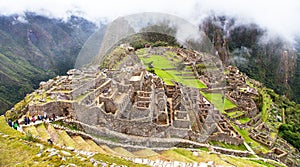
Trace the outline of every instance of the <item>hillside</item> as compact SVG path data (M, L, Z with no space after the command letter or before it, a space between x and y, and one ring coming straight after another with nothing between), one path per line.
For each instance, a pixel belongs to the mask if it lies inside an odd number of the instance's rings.
M199 26L204 31L210 39L218 52L221 60L227 64L235 65L243 72L247 74L248 76L261 82L268 87L274 89L279 94L284 95L293 100L299 103L300 102L299 91L299 53L295 50L293 45L286 41L282 37L276 36L268 37L268 31L254 23L240 23L234 18L226 16L210 16Z
M258 82L250 78L233 66L227 66L223 67L217 57L206 53L175 47L148 47L135 50L129 46L121 45L108 54L100 65L96 67L69 70L66 76L57 77L40 85L39 89L28 95L11 110L6 113L6 118L23 122L24 116L35 117L46 114L59 116L59 120L35 125L21 125L23 130L28 131L45 141L50 136L58 146L68 146L77 149L90 148L84 140L92 140L99 145L107 145L101 148L108 151L113 148L126 157L135 155L142 150L148 149L160 153L163 157L155 157L155 159L168 159L174 152L185 155L196 154L182 150L169 150L173 147L186 148L194 151L205 150L211 154L220 153L222 160L232 165L234 160L227 160L226 155L232 155L236 158L243 157L253 162L267 161L269 166L276 165L298 166L299 160L298 145L299 141L298 126L299 109L295 102L290 102L284 97L278 95ZM199 162L194 156L184 157L174 155L174 160L189 162ZM243 163L243 159L238 159L237 163ZM288 138L287 133L294 138ZM275 161L281 162L278 165Z
M0 113L1 115L15 103L23 98L28 93L37 88L40 81L47 80L57 75L65 74L67 70L74 67L76 57L87 38L98 28L93 24L82 18L74 16L70 17L67 21L49 18L31 13L27 12L24 16L15 15L7 16L0 16L0 20L1 24L0 29L0 103L1 108Z

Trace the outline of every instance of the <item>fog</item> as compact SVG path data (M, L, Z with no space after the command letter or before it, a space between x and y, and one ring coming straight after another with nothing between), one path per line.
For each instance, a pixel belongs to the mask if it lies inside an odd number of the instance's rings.
M249 0L245 1L237 0L187 0L183 1L167 0L129 0L125 1L115 0L104 1L90 0L46 0L42 1L38 0L9 0L0 0L0 13L3 15L17 14L22 15L28 11L54 18L66 19L71 15L81 16L98 24L103 21L108 22L121 16L143 12L157 12L171 14L187 20L194 24L200 24L204 17L212 14L221 15L225 15L238 18L236 24L255 23L267 30L270 36L274 35L283 37L290 42L295 42L295 37L300 35L300 24L299 20L300 14L300 0L278 0L274 1L270 0ZM25 22L25 20L21 18L19 19Z

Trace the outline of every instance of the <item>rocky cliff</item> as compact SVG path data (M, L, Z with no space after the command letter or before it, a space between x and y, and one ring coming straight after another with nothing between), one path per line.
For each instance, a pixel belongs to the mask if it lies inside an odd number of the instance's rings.
M205 32L212 42L215 47L220 58L224 63L238 66L240 70L244 72L252 78L258 80L267 86L274 89L278 93L291 98L299 102L299 95L296 93L299 89L296 83L299 79L296 68L300 65L297 62L297 56L298 54L292 45L280 37L272 36L274 37L269 37L266 30L253 23L238 23L238 20L225 16L211 16L206 19L200 27Z

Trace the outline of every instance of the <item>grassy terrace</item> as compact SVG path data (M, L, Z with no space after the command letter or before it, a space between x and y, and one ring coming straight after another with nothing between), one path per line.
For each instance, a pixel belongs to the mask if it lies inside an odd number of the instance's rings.
M88 157L83 159L78 156L74 153L67 150L63 151L69 152L72 156L66 156L66 160L62 162L62 158L56 155L50 156L50 152L47 152L44 150L53 148L52 145L49 145L45 142L38 141L40 144L44 145L43 153L39 156L36 155L41 151L40 146L36 146L36 142L29 141L24 134L19 132L8 126L4 118L4 116L0 116L0 132L9 136L4 137L0 134L0 166L31 166L35 167L58 166L72 166L69 164L74 164L77 166L87 166L91 167L94 166L90 161ZM146 166L141 164L135 164L131 162L121 158L116 157L112 155L106 155L99 153L90 158L93 158L100 161L105 162L110 166L112 164L119 165L123 165L135 167ZM61 149L54 146L55 149L59 150L59 154L61 154ZM67 139L70 141L71 139Z
M232 144L228 144L223 142L211 141L208 143L215 146L223 147L224 148L236 150L247 151L247 148L242 144L237 146Z
M232 111L234 112L230 112L226 114L231 118L236 118L244 114L244 112L240 111Z
M239 133L244 139L247 144L249 144L249 145L257 154L260 151L264 152L262 153L266 153L271 150L268 149L268 148L255 141L251 138L250 139L249 133L248 131L244 129L240 129L240 128L233 124L231 124L236 131L239 132Z
M265 122L267 121L268 117L269 113L268 115L268 110L270 109L272 102L272 100L270 96L266 91L264 87L260 92L262 94L263 100L263 105L261 113L262 120Z
M184 76L181 74L189 74L187 75L194 74L189 70L193 69L189 66L188 66L181 68L177 68L177 66L180 66L180 62L179 58L175 54L171 52L167 52L166 56L152 55L149 56L144 54L143 50L141 51L137 51L137 53L139 57L147 68L147 70L154 70L157 76L158 75L166 84L171 85L173 85L172 80L182 83L183 85L198 88L205 88L206 86L199 80L192 76ZM150 67L150 63L152 67L151 69Z
M266 88L260 88L254 87L254 85L248 80L246 80L246 83L247 85L256 89L261 93L263 100L263 104L261 112L261 116L263 121L266 122L268 118L269 114L268 112L271 106L271 105L273 102L270 96L267 92Z
M214 104L215 108L217 108L220 112L225 113L226 113L225 110L230 109L237 107L236 105L226 98L224 98L224 103L222 99L222 94L218 93L206 93L201 91L201 94L208 100L213 104Z
M237 120L242 124L245 124L249 122L251 119L247 117L245 117L243 118Z
M211 154L207 152L198 150L198 156L194 156L192 152L188 150L179 148L175 149L172 149L165 151L164 150L161 154L162 158L166 160L173 160L192 163L195 162L205 162L214 161L216 165L223 166L243 166L260 167L264 167L266 166L271 167L273 166L268 163L263 163L260 161L253 161L249 159L240 158L238 157L234 157L223 155Z

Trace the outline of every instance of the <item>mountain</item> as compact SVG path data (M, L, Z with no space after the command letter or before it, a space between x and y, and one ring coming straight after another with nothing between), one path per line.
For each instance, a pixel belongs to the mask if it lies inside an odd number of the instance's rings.
M96 25L80 17L72 16L65 21L57 19L50 18L33 13L28 12L23 16L18 15L4 16L0 16L0 89L0 114L2 114L14 104L21 99L28 93L34 90L38 86L39 82L53 77L57 75L65 74L67 70L73 68L78 54L87 38L97 29Z
M212 161L218 165L233 166L297 166L299 162L299 148L300 139L299 130L300 106L284 97L279 95L259 82L250 78L234 66L222 66L216 55L183 48L166 45L166 41L159 44L148 41L148 45L156 45L156 47L146 47L134 50L131 46L122 44L106 55L101 63L95 66L69 70L66 76L60 76L42 83L37 90L28 95L5 114L6 121L19 122L25 139L46 142L50 137L58 148L73 150L83 150L98 154L103 153L112 156L128 157L128 160L154 166L153 161L171 161L180 161L190 163L198 163ZM49 156L45 150L37 161L41 158L51 162L52 152ZM70 163L70 161L60 160L61 151L55 150L58 154L58 163ZM137 34L137 40L147 40L141 34ZM3 133L9 131L7 125L0 128ZM212 157L217 153L222 157L221 161ZM39 120L28 122L28 116ZM145 161L136 161L136 158L141 158L141 152ZM248 163L237 157L247 157ZM0 123L5 124L4 117L0 117ZM9 150L8 146L3 146L5 153ZM37 151L30 157L36 157ZM6 139L2 139L6 143L10 143ZM235 157L235 161L228 158ZM186 147L192 150L187 152ZM81 162L93 162L90 160ZM45 122L43 116L47 117ZM177 156L176 152L182 155Z
M241 24L237 19L226 16L210 16L200 25L200 29L202 29L210 39L218 52L221 59L225 64L229 64L237 66L240 70L248 75L248 76L261 82L267 86L273 89L278 93L286 96L294 100L299 103L300 101L300 88L298 82L300 79L299 70L300 63L298 54L293 45L279 37L274 36L270 37L268 35L268 31L253 23L247 23Z

